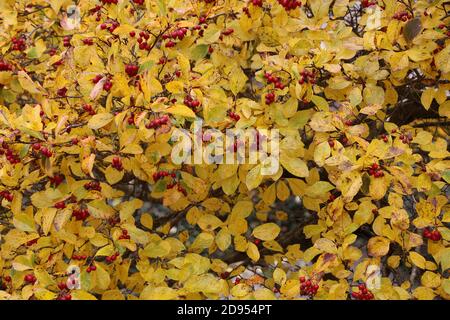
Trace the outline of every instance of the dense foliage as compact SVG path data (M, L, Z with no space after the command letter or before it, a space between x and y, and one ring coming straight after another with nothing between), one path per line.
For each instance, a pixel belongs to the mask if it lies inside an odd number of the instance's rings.
M247 0L1 0L0 5L0 299L273 299L450 299L450 215L448 202L450 174L448 143L450 68L450 5L444 1ZM195 119L203 119L203 129L251 128L280 130L280 169L273 175L260 174L265 164L177 164L172 161L172 134L177 128L190 129Z

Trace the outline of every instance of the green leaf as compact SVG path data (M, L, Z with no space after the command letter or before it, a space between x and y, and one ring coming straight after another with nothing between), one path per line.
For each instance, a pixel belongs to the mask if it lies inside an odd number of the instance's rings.
M207 55L208 49L208 45L204 44L199 44L201 45L197 45L191 52L191 59L194 60L199 60L203 58Z
M154 65L154 61L150 60L146 62L144 62L144 63L140 65L138 72L140 74L147 70L152 69L150 68Z

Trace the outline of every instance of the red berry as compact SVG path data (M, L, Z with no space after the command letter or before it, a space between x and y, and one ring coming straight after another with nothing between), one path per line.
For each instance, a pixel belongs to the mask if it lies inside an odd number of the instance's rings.
M39 143L34 143L32 146L33 149L37 151L41 149L41 144Z

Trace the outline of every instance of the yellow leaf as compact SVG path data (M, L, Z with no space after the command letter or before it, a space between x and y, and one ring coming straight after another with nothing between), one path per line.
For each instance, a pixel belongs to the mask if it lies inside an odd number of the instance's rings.
M429 109L434 98L434 96L436 92L434 88L426 88L422 93L421 98L421 102L424 108L427 110Z
M198 235L190 247L190 250L196 251L199 250L201 251L202 250L210 247L212 244L214 240L214 236L212 234L203 232Z
M323 252L332 253L337 253L337 248L335 244L335 243L328 239L324 238L320 238L314 243L314 247Z
M260 225L253 229L252 235L255 237L264 241L268 241L273 240L278 236L280 232L280 228L277 224L273 223L265 223L267 224Z
M166 89L170 92L174 94L178 94L183 92L183 82L179 81L172 81L166 84Z
M91 117L88 123L88 127L94 130L100 129L108 124L113 120L114 116L110 113L100 113Z
M216 243L218 247L221 251L224 251L230 246L231 242L231 236L227 229L223 228L217 233L215 240Z
M261 165L256 165L255 167L250 170L247 174L245 182L248 189L251 190L252 190L258 187L262 181L263 179L263 177L261 173Z
M282 166L292 174L298 177L307 177L309 174L308 168L306 164L303 159L297 158L293 158L282 152L280 155L280 162Z
M249 242L247 247L247 251L246 252L248 256L249 257L251 258L253 262L257 262L260 258L260 254L258 248L254 243L250 242Z
M204 214L206 215L201 216L197 223L202 230L208 231L212 231L221 225L222 225L223 222L215 216L211 214Z
M281 286L286 282L287 278L286 272L282 269L280 268L276 268L273 273L273 279L275 282L277 284Z
M390 241L389 240L385 238L380 236L375 236L377 237L372 237L368 242L367 246L369 255L376 257L384 256L388 253L390 245Z
M167 108L169 109L164 110L168 113L184 117L193 118L197 117L196 116L194 112L188 107L184 105L178 104L177 105Z
M43 93L43 90L41 86L33 81L27 73L23 71L18 71L18 80L23 89L33 94L36 94Z
M95 273L97 286L100 290L105 290L108 288L111 281L109 273L104 269L103 268L100 264L96 263L96 269Z
M412 263L418 267L422 269L425 269L426 260L423 256L416 252L413 251L409 253L409 257Z
M168 287L154 287L153 285L149 285L143 289L141 293L140 298L142 300L169 300L174 299L179 296L178 295L176 290Z
M117 170L110 165L110 166L107 167L105 171L105 175L107 182L111 185L112 185L122 180L122 179L124 175L124 170L118 171L120 170Z
M77 300L97 300L97 298L93 295L83 290L73 290L71 291L72 299Z

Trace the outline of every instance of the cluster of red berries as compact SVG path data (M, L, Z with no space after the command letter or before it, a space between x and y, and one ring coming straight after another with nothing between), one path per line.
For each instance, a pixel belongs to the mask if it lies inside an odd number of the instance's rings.
M224 271L226 272L221 273L220 276L222 279L226 279L230 276L230 272Z
M195 109L201 105L199 104L201 104L199 100L193 98L192 96L188 95L184 98L184 104L193 109Z
M413 138L412 137L410 134L401 134L399 137L399 139L403 142L401 143L407 144L411 142Z
M435 49L433 50L433 54L437 54L438 53L445 48L443 47L445 46L440 45ZM448 31L447 34L447 36L450 36L450 31Z
M74 209L72 213L72 217L74 217L79 221L83 221L87 219L90 215L88 210L86 209Z
M187 192L185 188L179 184L178 185L177 190L183 194L185 196L187 196ZM171 188L173 188L172 186Z
M373 163L369 169L368 168L368 173L370 176L374 176L376 178L382 177L384 176L384 172L382 171L380 167L377 163Z
M349 120L345 120L344 123L344 125L349 126L355 125L354 124L353 120L347 119Z
M158 63L159 65L163 65L168 62L168 59L165 57L160 57Z
M114 226L120 222L120 218L118 217L113 217L108 219L108 223L112 226Z
M118 4L118 0L101 0L101 1L104 5L107 4Z
M13 45L12 46L12 50L23 51L27 48L25 40L26 39L22 36L18 37L20 38L14 37L12 37L11 41Z
M268 83L272 83L276 86L274 87L281 90L285 87L283 83L282 83L280 78L272 75L270 73L266 72L264 75Z
M261 244L261 240L260 239L256 239L253 241L256 246L260 245Z
M20 158L18 154L14 153L14 152L5 141L4 143L3 141L2 146L0 149L0 155L5 154L8 162L13 165L19 163L20 163Z
M81 255L73 254L72 257L73 260L79 260L77 261L86 260L87 258L87 256L85 255Z
M317 292L319 288L318 284L314 284L311 280L307 280L304 276L302 276L299 278L300 284L300 289L301 295L305 295L314 296Z
M149 129L153 128L157 128L168 123L170 119L168 115L164 115L164 116L151 120L150 122L146 124L146 128Z
M66 206L65 201L58 201L60 202L56 202L54 205L54 207L58 209L62 209L66 208Z
M204 33L204 30L205 28L206 30L208 26L206 24L203 28L204 28L203 30L202 27L199 23L198 25L193 26L191 29L193 31L198 31L198 35L201 37L203 37Z
M94 43L92 38L86 38L82 40L83 44L89 46L93 45Z
M95 265L91 265L87 267L86 272L89 273L96 270L97 269Z
M438 30L439 29L444 31L444 29L447 29L446 34L449 38L450 36L450 30L448 30L448 26L445 25L445 24L441 24L438 26ZM440 50L436 49L434 49L439 51L443 49L442 45L441 47L440 45Z
M13 194L10 192L6 190L4 190L0 192L0 198L3 198L10 202L13 200Z
M116 28L120 26L119 22L115 21L114 21L110 24L109 28L107 23L103 23L100 25L100 29L103 30L109 29L108 30L111 34Z
M154 173L153 174L153 178L155 182L166 177L170 176L170 177L174 178L176 177L176 173L174 172L170 173L167 171L159 171Z
M8 287L7 283L9 283L13 280L12 279L9 275L3 277L3 281L0 281L0 290L7 290L7 285Z
M49 49L48 53L50 56L54 56L57 52L57 49L56 48L53 48Z
M186 36L188 29L184 27L183 28L179 28L167 34L163 34L162 37L163 40L172 39L167 42L166 41L165 47L170 48L174 47L176 44L177 43L173 40L179 39L181 41Z
M26 276L25 274L24 281L28 283L33 284L37 281L37 278L32 274L27 274Z
M272 104L275 100L276 97L274 93L272 92L265 94L265 103L268 105Z
M232 119L237 122L238 121L240 120L240 116L236 113L232 111L231 110L228 114L228 116Z
M38 151L45 157L49 158L53 155L52 151L45 147L42 147L40 143L35 143L32 145L32 149L37 152Z
M231 35L234 31L234 29L232 28L229 28L225 29L225 30L221 32L221 34L227 36Z
M60 293L56 299L57 300L64 300L69 301L67 300L72 300L72 298L71 294L67 293L62 293L61 295ZM58 286L59 288L59 285ZM67 286L66 287L67 289Z
M13 70L13 66L12 65L8 63L3 60L0 60L0 71L11 71Z
M377 4L377 2L376 1L362 0L361 4L362 6L362 8L366 8Z
M278 3L282 6L283 6L285 10L292 10L302 6L302 2L295 0L278 0Z
M27 241L26 245L29 246L31 246L37 243L38 242L38 238L35 239Z
M433 241L437 241L441 240L442 237L440 232L436 229L433 230L428 227L424 229L423 233L423 237L424 237Z
M66 282L62 281L63 282L58 283L58 285L57 285L59 289L60 290L62 291L68 289L67 286Z
M240 284L241 280L241 278L240 277L236 277L234 280L234 284L236 285Z
M89 182L88 182L84 184L84 188L87 190L90 190L101 191L101 186L99 182L94 180Z
M90 115L95 115L96 113L91 104L83 104L82 109Z
M404 21L404 22L412 18L412 14L406 11L402 11L394 14L393 19Z
M145 0L133 0L134 3L138 5L143 5Z
M64 36L63 39L63 46L66 47L70 47L71 45L71 36Z
M387 143L388 141L388 136L385 134L381 134L380 136L380 140L381 139L385 142Z
M111 90L113 84L112 83L111 79L108 78L105 83L104 82L103 89L106 91L110 91L110 88Z
M119 171L122 171L123 169L123 167L122 162L120 157L114 157L112 160L112 167Z
M61 59L57 61L52 64L52 66L58 67L57 66L63 65L64 61L64 59Z
M259 7L262 7L263 3L263 0L251 0L252 5Z
M42 147L40 151L43 156L49 158L53 155L52 151L45 147Z
M71 195L67 200L68 203L76 203L78 202L76 197L75 195Z
M125 72L126 72L128 76L132 77L138 74L139 66L137 65L131 64L127 64L125 67Z
M140 31L139 33L139 37L137 41L139 44L139 49L144 50L149 50L151 47L147 42L150 36L146 31ZM135 37L136 33L135 31L132 31L128 34L132 37Z
M328 199L328 202L333 202L337 197L337 196L331 193Z
M128 240L130 239L130 235L129 235L127 230L126 229L122 229L122 234L120 235L118 239L121 240L126 239L124 240Z
M92 80L93 83L95 84L99 82L103 77L103 75L99 74L97 74Z
M334 148L335 144L335 141L331 139L330 140L329 138L328 143L330 147L330 148Z
M102 8L102 6L100 5L96 5L96 6L88 11L92 14L93 14L97 13L98 15L98 13Z
M183 28L179 28L167 34L162 35L162 39L164 40L168 39L177 40L175 39L184 40L182 39L186 36L188 29L184 27Z
M67 94L68 89L65 87L61 87L63 88L59 88L57 91L57 95L60 97L65 97Z
M130 114L130 117L128 117L127 122L129 125L135 125L134 113L132 111Z
M359 300L373 300L374 298L374 297L373 293L368 290L365 284L362 284L358 285L359 292L353 291L351 295L354 299Z
M248 7L244 7L243 10L244 14L245 13L248 18L251 18L251 15Z
M117 258L120 254L117 252L113 254L114 255L108 256L106 257L106 261L109 263L110 263L116 260Z
M56 174L52 177L49 177L49 179L51 186L55 188L59 186L64 180L64 176L60 174Z
M312 71L304 70L300 72L301 77L298 82L300 84L308 83L315 84L316 82L315 76L313 72Z

